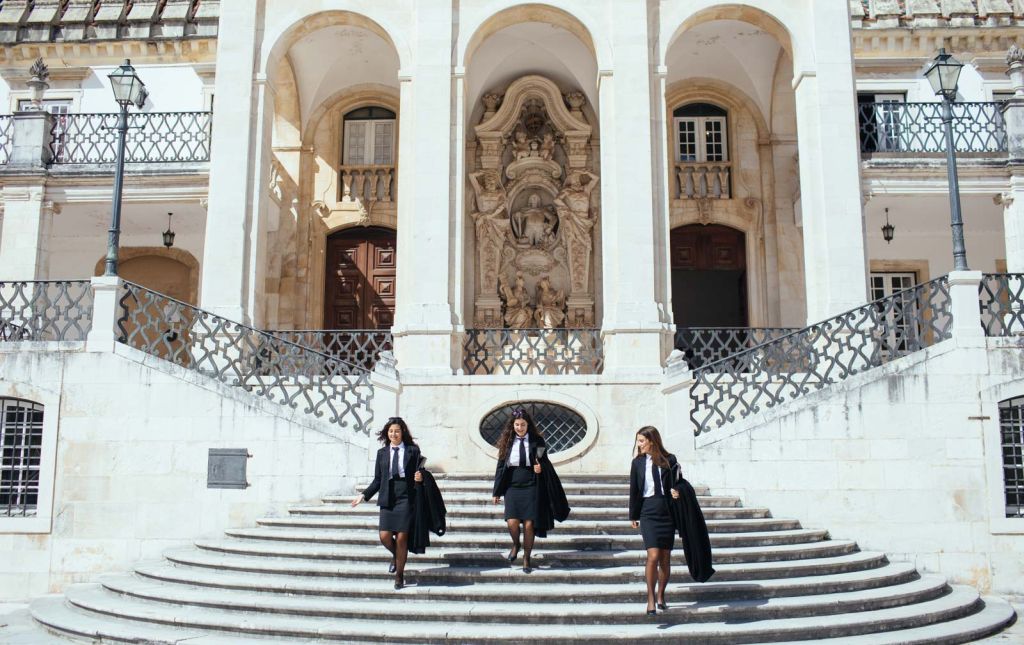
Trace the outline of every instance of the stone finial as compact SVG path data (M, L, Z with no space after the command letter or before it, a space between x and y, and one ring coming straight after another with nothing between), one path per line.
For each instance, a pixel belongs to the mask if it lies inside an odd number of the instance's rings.
M581 92L568 92L564 97L567 104L574 114L579 114L583 105L586 103L586 96Z
M393 352L389 350L383 350L378 355L378 360L373 369L373 371L391 378L397 378L398 373L396 360Z
M666 360L666 376L678 376L690 371L690 367L686 361L684 352L674 348Z
M1011 46L1006 56L1006 60L1008 67L1007 75L1010 77L1012 88L1017 98L1024 98L1024 50L1015 44Z
M26 84L31 89L31 110L36 111L42 110L42 100L45 90L49 88L48 77L49 79L49 70L42 57L38 57L34 62L29 69L30 77Z
M486 120L495 114L496 110L501 103L504 94L496 93L485 93L481 98L482 101L485 107L485 112L482 120Z

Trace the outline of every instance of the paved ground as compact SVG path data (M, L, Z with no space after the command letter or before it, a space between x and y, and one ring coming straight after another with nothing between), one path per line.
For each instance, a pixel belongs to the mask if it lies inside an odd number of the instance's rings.
M68 641L56 638L40 628L32 621L25 603L0 603L0 645L67 645ZM1018 621L1010 628L995 636L976 642L982 645L1024 645L1024 599L1013 604L1018 614Z

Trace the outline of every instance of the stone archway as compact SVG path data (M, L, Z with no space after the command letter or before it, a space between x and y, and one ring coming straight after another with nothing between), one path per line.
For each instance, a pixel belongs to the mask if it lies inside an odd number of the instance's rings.
M180 249L157 247L129 247L120 249L119 256L118 275L123 279L194 306L198 303L199 262L188 252ZM104 268L105 258L100 258L94 268L94 275L102 275Z

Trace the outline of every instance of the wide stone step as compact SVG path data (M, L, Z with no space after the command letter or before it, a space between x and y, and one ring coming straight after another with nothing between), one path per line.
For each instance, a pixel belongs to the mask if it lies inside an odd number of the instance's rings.
M642 579L603 585L591 585L582 590L578 584L555 582L530 588L530 594L508 594L508 584L500 582L480 582L470 585L413 585L394 591L391 578L377 580L273 575L188 566L161 561L141 564L134 569L137 575L167 582L219 588L322 596L406 600L479 601L504 595L505 602L528 603L565 602L566 598L573 598L575 602L645 602L646 592ZM675 603L706 600L740 600L846 592L902 584L920 578L914 567L907 563L888 563L875 568L832 574L762 580L753 586L746 581L727 582L714 580L704 583L672 581L669 595Z
M319 543L379 545L376 521L366 524L359 529L336 529L290 525L286 523L269 525L258 528L229 529L224 532L231 537ZM611 534L594 532L582 533L569 531L562 524L546 538L537 538L537 550L571 549L586 550L614 550L643 549L642 540L638 530L630 529L627 535L617 531ZM808 543L829 539L828 531L818 529L781 530L710 534L712 548L724 547L759 546ZM511 539L497 524L490 533L454 532L440 537L431 535L431 544L469 549L482 548L508 548Z
M406 570L406 579L411 584L465 584L488 581L492 582L505 581L528 585L567 582L577 584L612 584L643 579L643 569L638 566L616 566L596 568L553 568L539 565L529 574L507 565L490 567L480 566L438 565L409 558ZM237 571L296 576L326 576L343 578L392 579L386 568L375 561L354 563L303 558L273 558L226 554L194 548L169 550L164 556L171 562L185 565ZM856 552L839 556L790 561L725 564L717 565L715 579L723 581L758 580L831 574L882 567L887 561L883 553ZM673 571L673 579L683 582L690 579L685 568L680 567Z
M276 638L316 638L327 640L380 642L382 636L389 642L416 643L473 643L500 642L513 633L517 639L547 643L612 642L633 642L653 640L717 643L749 643L813 638L817 640L879 632L885 630L915 628L967 616L981 611L985 607L973 589L954 588L951 592L926 601L895 607L832 615L826 621L817 616L737 622L670 622L671 611L635 624L574 624L552 629L549 624L499 623L399 621L389 620L385 625L379 620L341 620L331 617L249 612L227 612L218 608L189 607L187 611L178 606L152 602L110 593L98 585L73 585L67 592L68 601L75 606L97 614L118 616L145 623L175 624L188 630L193 628L225 630L239 634L255 634Z
M585 507L594 508L628 508L629 499L627 490L620 494L612 495L603 494L567 496L568 502L571 508ZM467 506L475 506L489 503L493 499L489 488L486 492L472 493L459 493L453 494L442 491L443 498L447 507ZM732 496L704 495L697 497L699 505L704 508L740 507L742 504L740 498ZM347 505L355 498L356 494L345 496L326 496L321 500L326 504L335 505ZM372 506L376 504L375 498L371 502Z
M375 516L363 516L339 517L290 516L278 518L264 518L257 520L257 525L306 528L377 530L378 520ZM707 520L708 533L729 533L779 531L800 529L799 520L780 518L743 518L731 519ZM625 519L620 522L602 524L573 519L571 515L565 522L556 524L555 530L580 534L625 535L638 533ZM452 518L447 523L448 532L486 533L507 531L503 521L492 521Z
M296 506L288 509L290 515L297 516L338 517L361 516L378 517L379 509L375 504L365 503L353 509L347 504L330 504L310 506ZM447 505L447 519L503 519L504 506L481 502L475 504L457 505ZM575 520L600 521L628 521L628 506L602 507L582 507L574 506L571 512L571 518ZM706 520L725 519L758 519L770 517L770 512L766 508L712 507L701 509Z
M571 496L582 496L606 494L617 495L628 495L629 483L627 478L623 478L619 481L601 482L584 482L568 480L560 474L564 491ZM455 481L443 480L438 480L439 487L444 494L450 494L464 492L490 495L493 488L493 480L469 480ZM372 482L371 478L364 478L356 481L354 490L362 490ZM709 490L705 485L694 485L695 492L699 495L707 495Z
M194 607L220 608L233 612L266 612L299 616L319 616L343 619L369 619L429 622L448 622L457 621L494 623L509 619L508 605L502 593L485 601L467 602L453 601L403 602L398 612L393 605L373 599L321 599L274 593L217 589L186 585L172 585L135 576L122 574L101 577L100 583L111 592L157 602ZM708 601L678 603L660 616L664 623L754 620L807 616L824 616L837 613L869 611L927 601L945 594L949 589L944 579L936 576L927 576L904 584L844 593L748 600ZM516 612L517 622L535 624L569 625L599 623L629 624L644 623L650 619L638 609L638 603L577 602L572 595L559 602L524 605Z
M221 539L196 541L196 546L205 550L262 557L276 557L387 563L391 561L391 554L378 545L344 545L298 544L270 541ZM802 544L747 547L718 547L713 552L714 564L777 561L828 557L856 552L857 544L846 540L829 540ZM537 548L532 557L534 564L566 567L640 565L646 560L646 554L642 549L622 550L553 550ZM509 549L462 549L445 546L431 546L424 555L409 554L416 562L444 564L508 565L504 557ZM683 549L677 548L673 553L672 560L682 566L685 562Z

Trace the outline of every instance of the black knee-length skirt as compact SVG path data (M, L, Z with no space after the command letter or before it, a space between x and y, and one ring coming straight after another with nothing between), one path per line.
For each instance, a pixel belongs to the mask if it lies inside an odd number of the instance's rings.
M516 467L513 473L511 484L505 494L505 505L504 520L517 519L523 521L536 521L537 515L537 480L532 468Z
M645 549L655 548L672 550L675 536L675 528L668 510L667 502L665 497L656 496L644 498L640 516L640 529Z
M392 505L388 507L380 507L379 526L379 531L408 532L410 528L412 517L412 510L407 483L402 480L391 480L388 484L392 487L391 494Z

